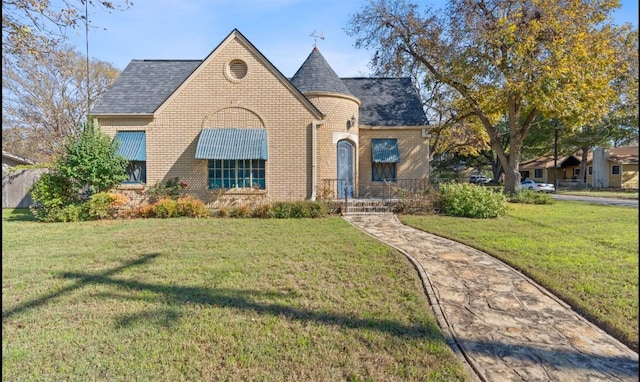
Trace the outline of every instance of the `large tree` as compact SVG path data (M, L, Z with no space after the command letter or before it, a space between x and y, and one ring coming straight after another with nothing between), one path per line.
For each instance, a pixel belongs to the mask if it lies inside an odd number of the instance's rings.
M3 149L39 161L46 161L61 152L68 137L76 136L87 115L93 101L100 97L119 75L119 71L109 63L93 60L90 64L89 78L87 78L86 58L71 48L62 48L56 47L47 56L25 55L22 60L11 65L2 66L2 87Z
M352 16L347 30L357 38L355 47L368 47L376 52L372 60L373 67L388 68L409 65L420 65L438 81L446 84L455 91L463 102L459 105L463 112L470 112L482 125L488 135L491 147L501 162L505 175L505 192L512 193L520 190L519 164L523 141L537 116L569 121L571 127L602 119L616 92L609 86L620 71L626 70L626 64L617 52L622 31L611 23L610 12L620 6L617 0L582 1L535 0L526 1L508 0L451 0L445 10L436 10L427 6L421 15L418 6L402 0L371 0L360 12ZM498 126L499 120L506 116L509 144L503 144Z

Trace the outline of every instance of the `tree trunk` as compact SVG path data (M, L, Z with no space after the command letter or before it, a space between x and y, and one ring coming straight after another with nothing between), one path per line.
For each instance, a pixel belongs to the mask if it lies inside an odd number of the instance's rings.
M584 183L581 185L586 186L587 172L587 167L588 155L590 147L586 146L581 148L582 152L580 168L580 180Z
M520 191L521 187L521 175L519 172L519 165L517 162L515 165L510 162L507 168L506 166L504 170L505 176L505 185L504 192L507 194L516 194Z

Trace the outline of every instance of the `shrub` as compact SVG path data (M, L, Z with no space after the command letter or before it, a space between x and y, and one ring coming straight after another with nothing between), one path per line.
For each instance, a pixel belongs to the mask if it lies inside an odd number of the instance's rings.
M315 218L324 217L328 215L328 209L325 203L314 201L305 200L301 202L303 207L303 211L305 212L303 217L310 218Z
M178 216L193 217L206 217L210 214L204 202L195 197L190 195L180 197L176 202L177 204L177 212Z
M507 200L504 194L492 191L483 187L472 184L464 183L449 183L440 185L440 212L452 216L476 218L490 218L502 215L506 212Z
M288 202L276 202L270 205L266 204L260 204L255 206L243 205L233 207L225 205L216 210L212 216L221 217L246 218L314 218L326 216L328 212L327 206L321 202L305 200L306 201Z
M305 200L306 201L288 202L277 202L272 205L268 214L268 217L275 218L314 218L326 216L328 212L325 204L320 202L315 201Z
M229 212L228 217L235 218L248 218L252 216L252 210L250 206L248 205L241 205L239 206L231 207L230 211Z
M75 203L73 196L73 190L71 184L64 178L55 173L45 173L35 182L30 191L34 201L30 208L31 212L37 220L45 222L51 222L58 221L57 217L65 206Z
M290 203L284 202L276 202L271 205L267 216L270 218L288 218L291 214L291 207Z
M170 218L178 216L178 205L177 201L169 198L165 198L156 202L153 206L154 216L158 218Z
M180 180L179 177L175 177L162 182L158 183L148 189L147 193L150 201L154 203L162 199L171 199L176 200L182 195L182 191L188 187L188 184L185 182Z
M99 126L88 120L84 125L79 128L79 134L75 136L69 136L61 156L55 161L51 172L40 177L34 184L31 191L34 202L31 210L38 221L71 221L86 220L90 214L90 208L86 206L79 206L89 200L90 195L106 191L112 188L126 177L127 159L117 155L117 144L112 144L110 137L100 131Z
M548 194L531 190L521 190L519 193L510 195L507 200L512 203L533 204L552 204L556 201Z
M88 220L87 218L88 212L88 206L87 202L82 204L72 204L65 206L59 215L57 221L64 222L76 222Z
M88 203L86 218L90 220L109 218L114 218L117 216L119 208L126 204L126 198L124 195L101 192L91 196Z
M252 210L252 214L251 217L258 218L268 218L271 207L269 204L259 204Z
M128 215L133 218L137 217L144 218L153 218L156 216L155 213L155 205L151 204L147 204L137 208L131 213Z

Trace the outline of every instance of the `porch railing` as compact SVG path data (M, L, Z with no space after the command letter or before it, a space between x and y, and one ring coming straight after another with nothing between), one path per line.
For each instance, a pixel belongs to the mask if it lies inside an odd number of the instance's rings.
M391 199L396 199L423 194L437 186L437 180L421 179L397 179L393 181L374 182L360 187L354 183L353 187L348 186L346 179L321 179L319 190L317 194L319 199L342 199L355 197L360 198Z

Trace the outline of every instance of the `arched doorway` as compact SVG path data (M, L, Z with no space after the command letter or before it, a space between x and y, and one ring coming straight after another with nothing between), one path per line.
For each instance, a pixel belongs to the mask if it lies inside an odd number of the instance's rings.
M337 150L337 167L338 189L337 193L339 198L350 197L354 197L354 148L353 144L346 140L338 141Z

